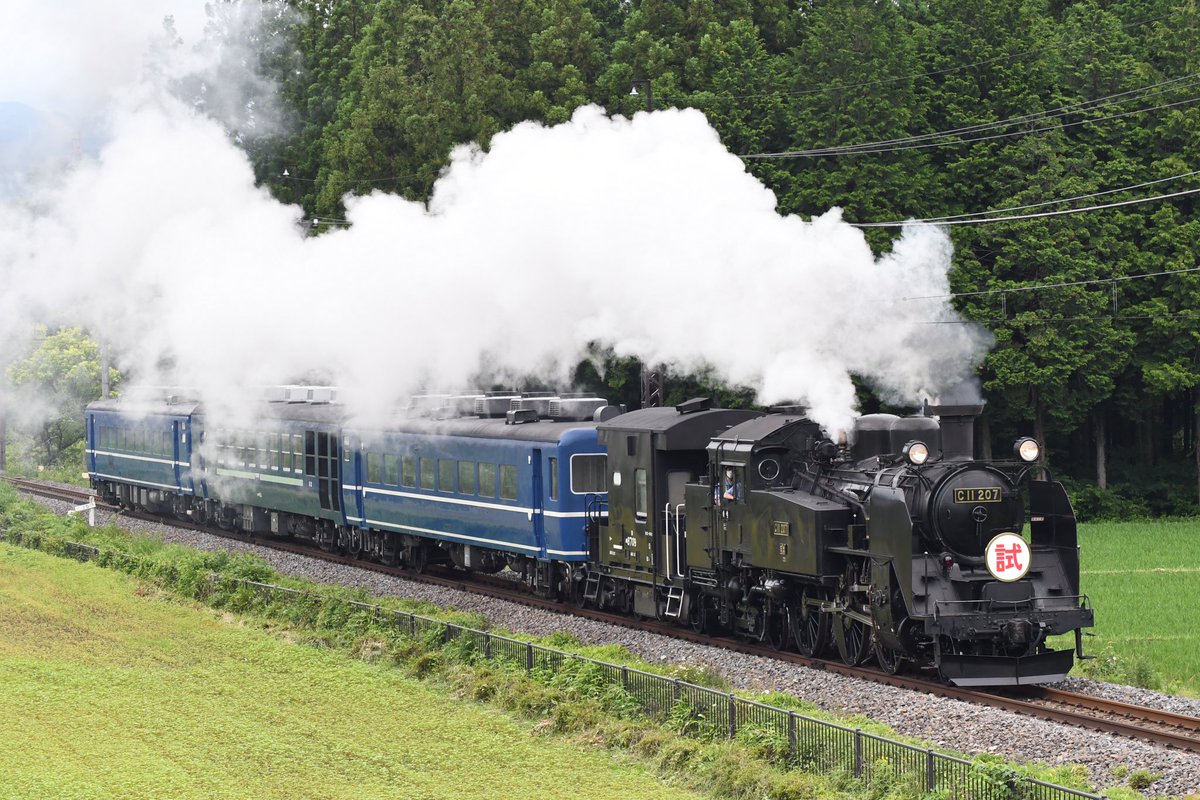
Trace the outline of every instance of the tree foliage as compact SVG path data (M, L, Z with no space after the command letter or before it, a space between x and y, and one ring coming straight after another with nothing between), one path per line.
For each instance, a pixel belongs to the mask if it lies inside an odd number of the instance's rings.
M1019 0L1015 3L840 0L685 0L549 0L294 0L296 57L274 59L298 124L295 134L258 159L262 177L280 197L301 202L311 215L338 216L344 195L381 189L425 199L454 145L472 140L486 148L492 135L524 119L560 123L585 102L630 116L645 100L628 94L632 80L651 80L656 105L702 109L732 153L747 154L832 148L957 131L953 136L880 145L870 152L747 162L747 168L775 192L781 212L808 216L839 205L851 221L893 220L999 209L1045 210L1047 202L1180 175L1200 166L1200 106L1187 82L1116 103L1114 96L1200 72L1200 8L1195 0ZM951 281L963 314L991 328L998 343L979 369L989 404L986 420L997 450L1019 432L1045 437L1053 465L1103 483L1110 457L1150 466L1177 464L1197 456L1200 380L1197 293L1197 221L1194 195L1161 201L1083 214L953 228L957 259ZM1176 182L1094 197L1076 205L1115 202L1190 187ZM609 361L612 394L629 396L628 364ZM706 386L705 376L680 378L681 391ZM869 235L876 249L889 247L889 233Z
M79 327L63 328L52 332L40 326L27 353L9 365L5 377L10 387L8 412L18 428L34 440L46 464L53 464L63 450L83 438L84 406L101 395L101 347ZM110 388L119 383L119 372L110 368Z

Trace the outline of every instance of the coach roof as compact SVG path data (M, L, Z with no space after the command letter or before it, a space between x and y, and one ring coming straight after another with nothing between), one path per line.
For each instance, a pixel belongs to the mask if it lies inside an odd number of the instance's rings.
M711 439L733 426L755 417L762 416L762 412L745 409L710 409L684 413L674 407L664 408L645 408L617 416L598 426L601 443L607 444L609 434L651 433L655 449L664 450L703 449Z

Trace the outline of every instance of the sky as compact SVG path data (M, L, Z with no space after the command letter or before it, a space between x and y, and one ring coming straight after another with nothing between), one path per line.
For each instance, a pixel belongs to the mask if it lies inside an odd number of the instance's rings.
M131 85L139 77L148 41L163 33L164 18L171 16L180 35L192 41L198 38L206 21L203 1L155 0L6 0L0 35L0 102L22 103L48 115L61 115L75 119L88 119L104 113L113 93Z
M723 144L700 111L667 109L625 118L588 105L560 126L521 123L482 147L466 142L454 149L427 205L382 192L346 199L349 229L308 237L299 207L280 204L260 185L233 134L246 92L254 92L261 129L271 128L270 88L244 72L254 60L238 47L261 6L224 21L234 35L216 47L202 39L203 7L173 8L166 2L68 3L20 1L0 43L0 102L22 102L52 121L43 130L83 130L67 155L16 149L22 180L0 197L8 223L0 232L0 359L16 357L33 324L81 324L110 345L120 368L138 382L197 386L212 407L244 414L258 387L328 374L363 417L381 419L411 392L470 390L474 384L531 375L570 391L567 375L593 341L678 371L711 368L727 381L755 388L762 403L800 402L829 430L847 428L856 411L851 374L863 376L889 400L914 404L960 390L990 342L983 330L959 321L945 300L915 302L905 298L946 294L953 253L945 232L927 226L905 228L888 255L878 259L836 207L810 220L779 215L774 197ZM204 111L179 86L206 86ZM164 39L162 17L175 13L175 37Z

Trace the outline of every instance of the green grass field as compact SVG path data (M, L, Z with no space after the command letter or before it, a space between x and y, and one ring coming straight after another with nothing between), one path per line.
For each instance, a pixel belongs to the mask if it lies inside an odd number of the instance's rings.
M607 797L672 798L697 796L664 785L643 767L601 750L591 751L532 735L530 728L489 707L460 702L393 669L353 660L335 652L296 646L209 611L163 601L136 581L118 573L0 544L0 798L384 798Z
M1090 596L1096 609L1095 638L1085 639L1085 649L1096 656L1111 651L1130 670L1153 682L1154 673L1162 679L1165 688L1200 697L1200 520L1171 520L1080 525L1082 591ZM1104 677L1104 664L1097 664L1097 677Z

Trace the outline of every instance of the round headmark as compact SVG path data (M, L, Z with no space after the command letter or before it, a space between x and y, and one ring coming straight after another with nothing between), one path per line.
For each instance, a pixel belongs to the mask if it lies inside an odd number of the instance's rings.
M985 553L985 564L991 575L999 581L1010 582L1023 578L1029 571L1031 559L1031 549L1023 537L1014 533L1002 533L994 537L988 544Z

